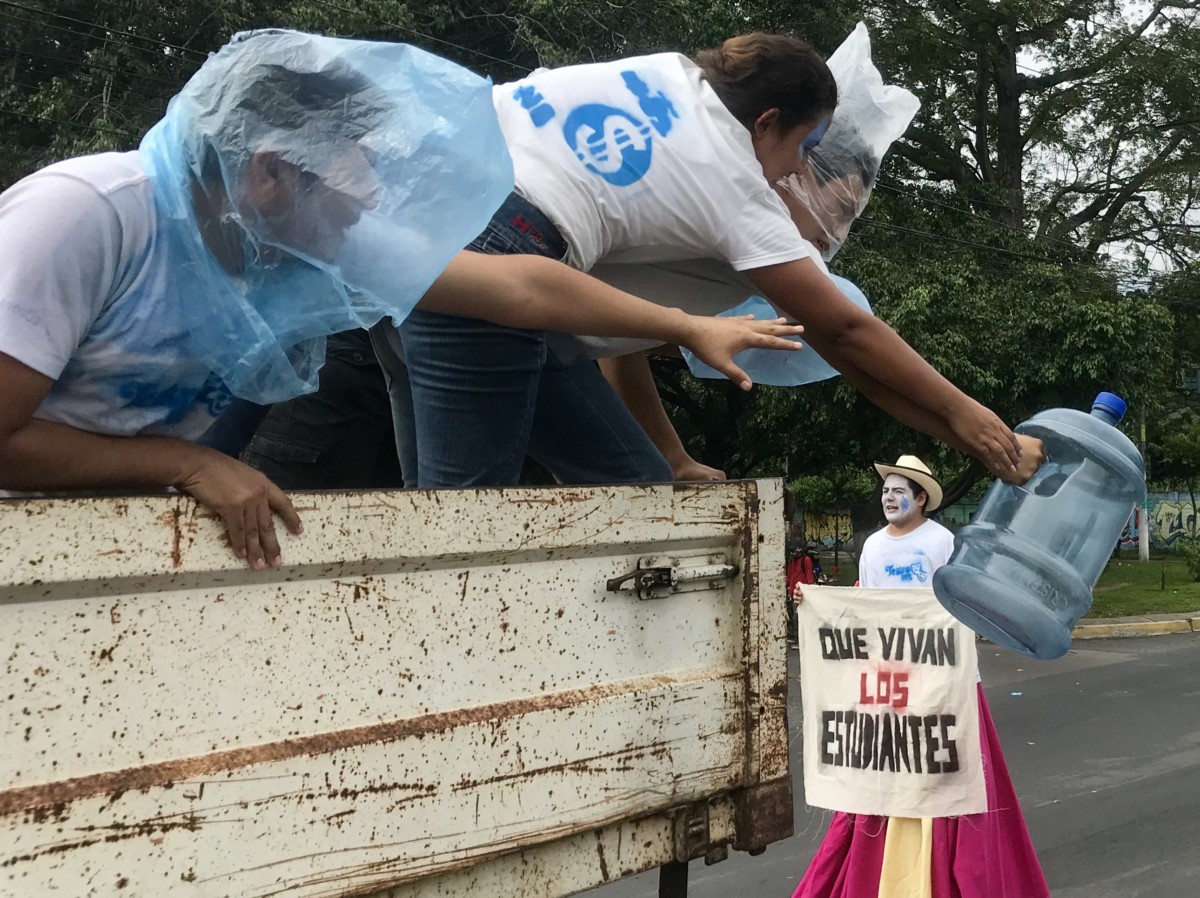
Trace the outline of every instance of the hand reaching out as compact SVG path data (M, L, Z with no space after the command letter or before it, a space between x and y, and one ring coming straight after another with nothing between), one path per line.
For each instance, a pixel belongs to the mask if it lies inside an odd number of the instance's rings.
M753 348L786 351L798 351L803 345L793 338L803 333L803 326L787 323L787 319L757 320L751 315L732 317L690 316L685 338L680 341L705 363L719 371L744 390L750 389L753 381L733 362L733 356L744 350Z

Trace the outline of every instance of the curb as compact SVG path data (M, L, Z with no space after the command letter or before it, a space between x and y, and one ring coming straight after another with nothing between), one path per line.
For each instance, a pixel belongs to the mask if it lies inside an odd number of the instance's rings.
M1076 626L1072 633L1072 639L1095 639L1152 636L1189 632L1200 632L1200 616L1189 615L1165 620L1148 620L1144 618L1134 618L1092 623L1083 623Z

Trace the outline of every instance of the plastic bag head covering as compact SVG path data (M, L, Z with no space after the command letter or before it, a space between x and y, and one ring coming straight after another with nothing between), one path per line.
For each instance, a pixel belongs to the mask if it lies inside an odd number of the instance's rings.
M814 227L824 232L811 241L818 245L827 261L833 257L844 242L852 223L865 209L882 160L892 143L902 135L919 109L919 100L909 90L885 83L871 59L870 39L865 24L860 22L852 33L827 61L838 85L839 102L831 124L820 143L808 151L804 170L780 182L780 186L796 197L812 217Z
M735 363L745 371L756 384L780 386L795 386L825 380L837 376L838 372L807 344L800 351L790 352L761 349L747 349L734 356ZM758 320L771 320L781 316L780 312L763 297L753 296L734 308L721 313L718 317L727 317L751 314ZM698 378L713 379L725 379L725 375L707 365L685 347L681 347L683 356L692 374ZM834 275L830 275L836 286L857 306L873 314L868 300L855 284L847 279ZM798 336L793 342L804 342Z
M280 401L315 389L327 334L372 325L384 316L402 321L454 255L479 234L513 187L512 166L492 103L490 83L447 60L402 44L337 39L281 30L239 33L196 72L143 140L139 151L153 186L158 216L157 247L178 257L177 299L188 334L186 351L213 370L236 396L262 403Z

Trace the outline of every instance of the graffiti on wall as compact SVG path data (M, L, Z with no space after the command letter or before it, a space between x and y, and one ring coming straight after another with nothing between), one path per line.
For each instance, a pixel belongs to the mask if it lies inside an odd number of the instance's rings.
M836 546L843 548L851 546L853 542L853 533L851 516L847 513L833 514L806 512L803 517L805 537L808 542L816 542L826 549L832 549Z
M1151 548L1164 549L1176 546L1180 539L1190 538L1200 533L1200 523L1197 519L1197 508L1187 493L1152 493L1148 498L1148 513L1150 542ZM1136 549L1140 535L1135 512L1123 531L1120 542L1121 548Z
M1190 496L1185 493L1153 493L1148 496L1150 541L1151 548L1158 550L1177 548L1179 541L1200 534L1200 518ZM826 549L850 547L854 542L850 515L807 512L803 516L805 539L819 543ZM961 502L937 514L941 523L955 531L970 521L978 506L978 502ZM1136 511L1126 525L1119 541L1122 549L1137 550L1139 535Z

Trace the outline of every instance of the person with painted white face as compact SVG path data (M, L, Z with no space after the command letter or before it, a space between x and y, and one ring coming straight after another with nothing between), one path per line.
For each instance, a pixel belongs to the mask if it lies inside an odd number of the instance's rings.
M943 490L927 466L916 456L902 455L893 466L877 462L875 469L884 480L881 497L882 509L888 525L866 539L859 561L860 585L867 588L919 588L931 586L933 572L948 561L953 550L953 535L947 528L927 517L942 503Z
M1049 898L1049 891L1021 812L982 687L977 678L979 725L988 807L986 813L923 819L836 813L817 853L792 898L862 898L866 896L912 898ZM875 469L883 480L881 504L888 525L868 538L859 559L860 585L867 588L930 588L933 572L948 561L954 546L951 532L926 516L943 504L943 489L926 464L914 455L901 455L895 464L876 463Z

